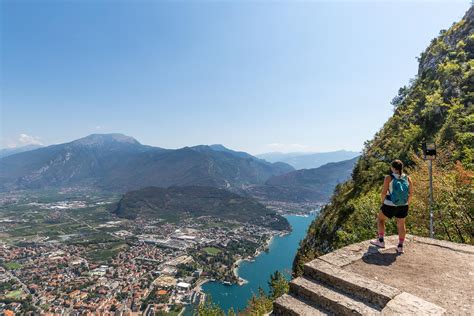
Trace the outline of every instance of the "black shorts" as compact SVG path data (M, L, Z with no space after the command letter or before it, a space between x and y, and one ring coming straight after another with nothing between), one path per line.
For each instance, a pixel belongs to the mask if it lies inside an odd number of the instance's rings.
M395 216L397 218L403 218L407 217L408 213L409 206L408 205L398 206L392 206L384 204L382 204L381 209L382 212L386 217L391 218Z

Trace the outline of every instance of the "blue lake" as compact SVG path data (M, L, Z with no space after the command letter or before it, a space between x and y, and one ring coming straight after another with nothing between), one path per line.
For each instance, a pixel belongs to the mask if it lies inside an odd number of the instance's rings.
M276 236L270 245L268 252L263 252L252 262L242 261L238 270L238 275L249 282L242 286L235 285L227 286L219 282L209 282L203 285L203 290L212 297L213 302L217 303L226 311L230 308L238 309L242 310L247 304L253 293L257 293L260 286L268 293L268 281L272 273L277 270L284 273L290 279L293 260L301 240L305 237L307 229L316 216L316 214L312 214L308 217L296 216L292 215L286 216L292 227L292 232L282 237Z

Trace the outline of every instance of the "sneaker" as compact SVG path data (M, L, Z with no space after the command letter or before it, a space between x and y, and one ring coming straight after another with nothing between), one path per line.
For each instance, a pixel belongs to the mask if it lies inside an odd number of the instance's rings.
M397 247L397 251L399 254L403 254L404 252L403 245L399 244Z
M374 239L376 240L371 240L370 242L371 244L376 246L380 248L385 248L385 244L384 241L380 241L379 239Z

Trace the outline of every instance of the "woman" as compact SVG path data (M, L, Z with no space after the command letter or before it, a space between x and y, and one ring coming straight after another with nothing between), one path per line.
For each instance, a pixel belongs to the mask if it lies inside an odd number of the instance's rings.
M370 243L381 248L385 248L384 238L385 228L385 221L395 216L397 221L397 225L399 240L397 247L397 253L404 253L403 246L406 233L405 220L408 214L408 210L412 195L412 181L409 176L403 173L403 163L399 160L394 160L391 164L391 174L385 177L381 197L382 205L377 218L378 238Z

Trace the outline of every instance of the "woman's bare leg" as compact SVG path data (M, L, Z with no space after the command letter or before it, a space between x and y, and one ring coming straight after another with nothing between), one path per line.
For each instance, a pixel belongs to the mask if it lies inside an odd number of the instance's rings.
M370 241L371 244L381 248L385 248L384 238L385 228L385 221L387 218L381 211L377 216L377 228L378 234L376 239Z
M406 235L406 231L405 218L397 218L397 226L399 238L399 244L402 244L402 246Z
M378 237L384 237L385 229L385 222L388 218L381 212L379 212L377 216L377 223Z

